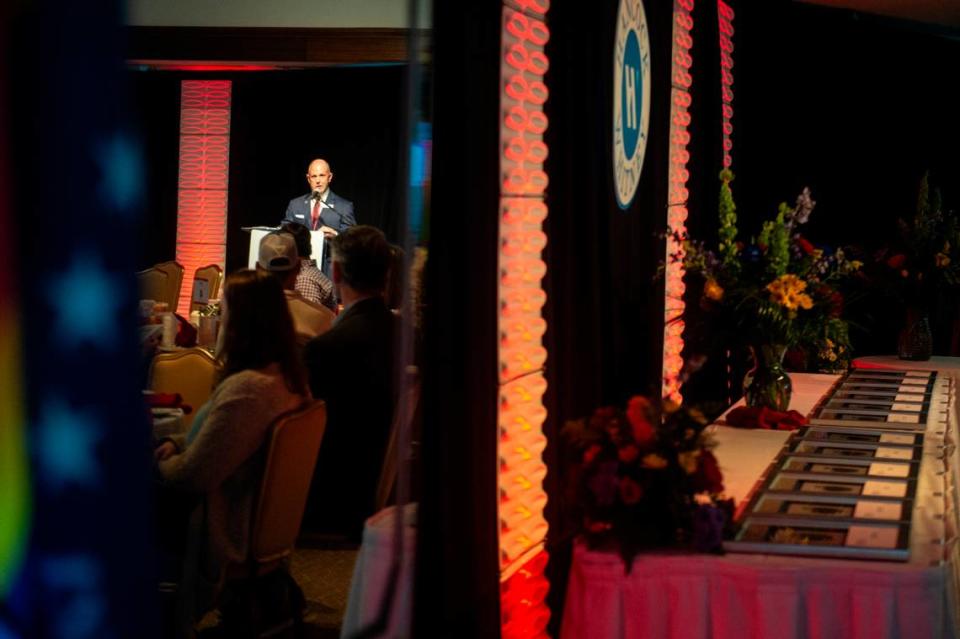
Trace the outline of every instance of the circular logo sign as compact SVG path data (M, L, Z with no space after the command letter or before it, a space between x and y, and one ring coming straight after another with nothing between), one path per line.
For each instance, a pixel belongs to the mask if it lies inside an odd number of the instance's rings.
M618 13L614 61L614 96L613 105L614 141L613 148L615 192L620 209L627 209L633 200L639 181L646 147L650 105L649 41L646 18L641 0L620 0Z

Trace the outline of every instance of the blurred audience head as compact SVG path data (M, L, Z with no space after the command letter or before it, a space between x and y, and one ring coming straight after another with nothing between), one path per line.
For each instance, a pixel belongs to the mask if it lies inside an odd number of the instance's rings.
M312 252L312 247L310 231L306 226L297 222L285 222L281 227L282 232L288 233L294 237L296 248L301 259L310 259Z
M385 288L387 273L392 259L391 248L384 235L379 229L366 225L356 225L349 228L335 237L332 242L332 253L334 282L342 289L345 285L361 296L382 294Z
M269 272L275 275L285 289L294 290L296 279L300 269L300 260L295 237L290 233L283 231L276 231L267 234L260 240L257 269Z
M221 369L220 380L224 379L235 373L249 369L261 369L273 363L279 364L287 385L292 392L306 394L307 384L296 343L293 323L288 308L285 296L279 280L267 271L244 269L231 274L226 278L223 301L224 315L222 350L217 354Z
M388 308L395 309L401 308L403 302L405 291L404 271L405 253L401 247L394 245L390 245L390 259L384 292L384 297Z

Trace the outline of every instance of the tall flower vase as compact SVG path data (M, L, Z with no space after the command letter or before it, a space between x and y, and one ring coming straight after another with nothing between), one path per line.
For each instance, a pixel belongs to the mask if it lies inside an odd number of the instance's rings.
M753 368L746 373L743 382L744 397L748 407L764 407L780 411L786 411L789 406L792 393L792 383L789 376L783 368L783 359L786 352L786 345L765 344L757 346L750 346L753 359Z
M931 359L933 346L933 339L929 321L929 316L926 310L915 307L907 307L905 323L898 336L898 357L905 360L918 361L925 361Z

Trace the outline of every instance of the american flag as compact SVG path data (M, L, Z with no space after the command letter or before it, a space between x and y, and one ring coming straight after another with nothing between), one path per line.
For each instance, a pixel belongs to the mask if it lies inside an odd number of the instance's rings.
M150 542L152 505L149 426L140 395L134 268L143 180L141 149L126 99L121 1L73 2L66 0L3 3L0 31L0 248L4 266L0 270L0 638L150 637L155 632L153 555Z

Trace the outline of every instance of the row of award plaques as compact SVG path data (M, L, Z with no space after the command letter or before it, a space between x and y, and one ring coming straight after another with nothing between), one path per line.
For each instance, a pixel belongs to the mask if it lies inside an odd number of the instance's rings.
M815 410L809 425L795 432L742 513L737 534L723 546L729 551L863 559L908 560L912 517L927 427L945 423L946 418L935 371L853 371L841 379Z

